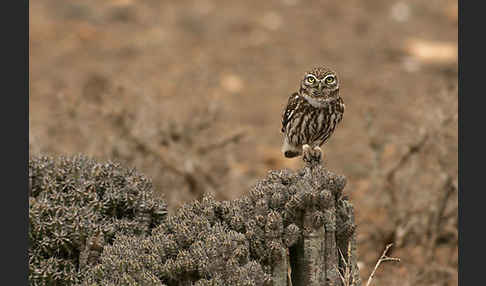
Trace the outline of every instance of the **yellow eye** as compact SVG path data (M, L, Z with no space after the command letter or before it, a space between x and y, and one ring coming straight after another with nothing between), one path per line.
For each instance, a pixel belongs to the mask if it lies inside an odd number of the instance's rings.
M306 81L310 84L311 84L315 83L316 79L314 76L310 75L306 78Z
M327 84L331 84L335 82L335 77L331 75L329 77L328 75L325 79L325 83Z

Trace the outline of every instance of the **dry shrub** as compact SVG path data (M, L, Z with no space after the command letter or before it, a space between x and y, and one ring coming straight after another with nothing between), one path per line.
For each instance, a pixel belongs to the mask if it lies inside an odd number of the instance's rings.
M407 142L396 141L373 148L377 155L376 169L373 173L372 188L376 190L375 197L375 218L373 223L367 225L368 219L359 222L364 225L361 240L368 253L371 248L376 249L376 245L395 244L391 250L408 261L407 269L411 280L417 281L418 285L428 285L421 282L428 271L437 272L430 262L438 263L448 273L457 269L458 223L458 182L457 106L457 86L435 95L435 106L424 106L423 126L414 129ZM423 268L422 272L417 270Z
M79 91L75 89L69 90L64 89L53 96L55 103L63 112L56 115L58 120L51 124L47 133L51 132L56 135L75 132L68 136L58 136L58 146L63 146L82 145L82 154L89 154L98 158L117 160L125 165L134 166L152 178L157 191L164 194L171 211L191 199L199 199L206 193L211 193L218 199L227 199L227 192L222 190L229 184L228 176L230 169L229 164L233 146L243 138L244 131L224 123L224 115L220 106L213 101L209 95L201 95L198 102L187 101L182 108L176 96L155 94L150 89L134 86L129 83L112 79L102 72L93 72L80 81ZM35 143L47 140L31 133L30 153L36 154L40 152L54 155L63 154L62 148L52 146L46 149Z

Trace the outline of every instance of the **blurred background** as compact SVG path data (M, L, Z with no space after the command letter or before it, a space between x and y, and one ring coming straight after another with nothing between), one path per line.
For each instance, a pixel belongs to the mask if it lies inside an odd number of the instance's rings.
M401 258L401 263L382 264L374 279L374 285L457 285L457 196L458 140L457 133L458 71L457 48L458 20L457 1L448 0L410 1L371 0L319 1L289 0L248 1L196 0L163 1L157 0L40 0L30 2L30 57L29 134L30 154L68 155L82 153L101 160L114 160L135 168L152 178L156 191L166 198L172 211L184 203L210 193L221 199L232 199L242 196L271 169L289 168L295 170L302 166L301 159L286 159L281 154L281 116L289 95L297 89L304 72L319 64L329 65L339 73L341 84L341 94L346 104L344 119L324 148L325 166L349 179L345 190L355 207L361 275L365 282L387 243L395 244L388 255Z

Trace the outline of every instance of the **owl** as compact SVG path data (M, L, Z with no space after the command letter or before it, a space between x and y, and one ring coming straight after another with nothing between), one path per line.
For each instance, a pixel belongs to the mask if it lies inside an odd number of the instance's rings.
M287 105L283 114L281 131L284 135L282 150L285 157L292 158L304 154L308 151L321 153L320 146L324 144L330 137L342 119L345 107L343 100L339 94L339 81L336 72L325 66L318 66L307 72L301 81L299 91L290 95Z

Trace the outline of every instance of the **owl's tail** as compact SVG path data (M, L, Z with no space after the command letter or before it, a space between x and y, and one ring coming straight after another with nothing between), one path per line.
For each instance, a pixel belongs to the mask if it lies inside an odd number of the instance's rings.
M295 146L289 143L287 138L285 135L284 140L284 141L281 151L282 149L282 152L286 158L293 158L298 156L302 154L302 147L300 146Z

